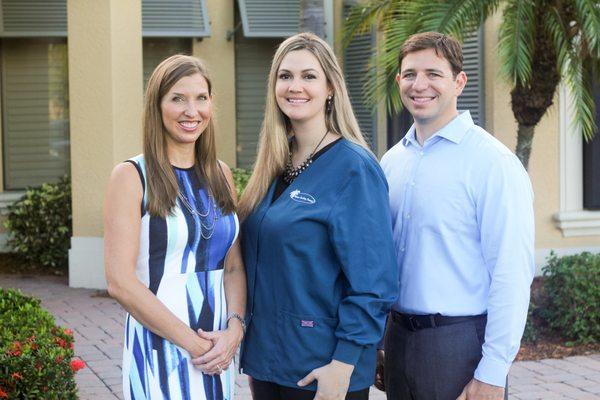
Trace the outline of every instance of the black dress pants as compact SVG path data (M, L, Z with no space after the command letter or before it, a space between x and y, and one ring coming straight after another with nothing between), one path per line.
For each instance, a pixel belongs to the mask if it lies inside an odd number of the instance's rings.
M473 377L476 368L482 356L482 346L485 335L486 318L477 318L458 323L413 331L409 329L400 321L389 316L385 337L385 359L384 382L388 400L455 400Z
M252 394L253 400L313 400L316 394L314 391L288 387L269 382L261 381L253 378L249 378L250 387ZM369 394L369 388L348 393L345 399L348 400L368 400Z

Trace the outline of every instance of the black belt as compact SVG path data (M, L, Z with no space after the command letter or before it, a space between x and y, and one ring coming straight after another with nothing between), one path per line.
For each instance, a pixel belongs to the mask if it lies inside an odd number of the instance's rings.
M484 314L472 316L444 316L440 314L421 315L417 315L400 313L392 309L391 314L392 320L401 324L411 331L417 331L422 329L435 328L441 326L450 325L469 321L487 318L487 314Z

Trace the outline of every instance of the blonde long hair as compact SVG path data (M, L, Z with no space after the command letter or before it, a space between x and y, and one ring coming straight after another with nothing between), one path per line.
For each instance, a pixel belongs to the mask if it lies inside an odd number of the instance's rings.
M206 68L200 60L194 57L183 55L174 55L161 62L154 70L148 82L145 97L143 116L143 147L147 176L148 213L153 216L165 217L171 213L176 203L179 187L175 174L168 158L166 138L168 134L162 120L161 100L168 92L181 78L199 73L206 81L208 85L209 95L213 95L211 81ZM195 143L195 169L199 177L203 177L212 195L224 214L234 211L234 205L227 181L216 157L215 129L212 117L207 126Z
M326 113L326 127L330 132L340 135L346 139L359 145L370 151L369 147L362 134L353 112L342 72L334 53L327 43L314 34L306 32L292 36L280 44L274 56L269 74L266 99L265 113L261 128L257 155L252 174L240 200L238 208L240 216L244 218L251 213L266 194L270 185L274 178L283 172L289 154L288 137L291 125L289 119L278 106L275 95L275 86L277 81L278 71L283 58L291 51L308 50L317 58L324 72L333 95L333 106L331 112Z

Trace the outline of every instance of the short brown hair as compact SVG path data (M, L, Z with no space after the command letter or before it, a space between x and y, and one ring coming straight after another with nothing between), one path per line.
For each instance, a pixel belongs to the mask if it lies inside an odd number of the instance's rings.
M409 37L403 44L400 51L398 61L398 67L401 68L401 64L403 59L407 54L428 49L434 49L436 55L446 59L450 65L454 76L461 72L463 67L463 56L461 44L453 37L432 31L415 34Z

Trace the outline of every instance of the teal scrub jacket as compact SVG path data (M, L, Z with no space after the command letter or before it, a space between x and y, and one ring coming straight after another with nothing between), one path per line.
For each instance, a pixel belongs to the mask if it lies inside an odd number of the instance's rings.
M247 329L242 350L241 369L254 378L296 388L297 382L313 370L335 360L354 365L349 391L362 390L374 382L377 343L382 339L387 312L398 294L398 271L393 243L387 184L385 177L374 157L360 146L342 139L317 159L272 203L276 182L272 183L266 196L242 225L242 247L248 282ZM305 389L316 390L317 386L313 383Z

